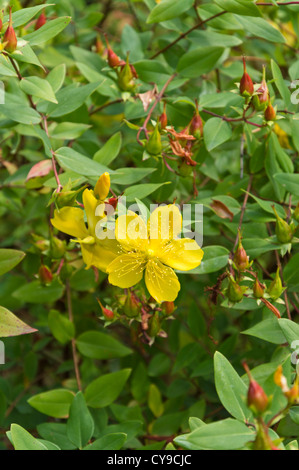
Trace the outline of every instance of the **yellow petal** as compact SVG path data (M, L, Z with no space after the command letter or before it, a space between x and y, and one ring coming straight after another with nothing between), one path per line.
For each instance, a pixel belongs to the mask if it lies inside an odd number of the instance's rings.
M164 265L160 261L152 259L148 261L146 268L145 275L145 280L148 291L155 300L160 303L164 301L171 302L175 300L177 296L180 289L180 284L178 279L176 275L172 269Z
M148 230L149 236L151 240L169 241L176 237L181 232L182 226L182 218L180 210L176 205L172 204L167 206L160 206L152 212L148 222Z
M84 209L86 214L89 231L93 236L95 232L95 227L97 223L101 218L95 215L96 214L96 210L99 203L99 201L94 197L93 192L94 191L90 190L86 189L83 194L83 199Z
M91 245L81 244L81 248L83 259L86 265L86 269L91 268L89 267L94 266L101 270L101 271L106 272L108 266L118 255L112 250L108 248L112 248L108 245L96 245L98 244Z
M107 267L107 271L109 275L108 281L109 279L110 284L123 288L127 288L131 287L135 285L141 280L143 276L143 272L146 265L145 257L133 253L131 254L124 254L118 257Z
M142 218L135 214L131 214L127 215L123 215L118 218L116 222L115 230L115 234L117 239L125 251L131 252L132 251L139 251L144 252L148 245L147 227Z
M175 269L183 271L188 271L194 269L199 266L202 260L204 253L195 240L187 238L188 239L181 239L173 240L163 247L159 256L159 260L163 263Z
M94 191L95 196L99 198L103 202L107 197L109 193L110 187L110 177L109 173L105 172L105 173L101 175L95 186Z
M84 215L83 211L79 208L69 207L66 206L59 210L55 210L53 219L50 220L53 226L62 232L74 237L85 239L89 234L86 227L84 221Z

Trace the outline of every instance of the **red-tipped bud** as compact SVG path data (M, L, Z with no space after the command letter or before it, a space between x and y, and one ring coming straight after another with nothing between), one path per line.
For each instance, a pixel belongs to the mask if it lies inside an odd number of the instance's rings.
M257 95L254 96L253 102L254 106L257 111L265 111L267 108L269 104L269 90L266 81L266 70L264 66L263 71L263 79L259 88L257 91Z
M265 290L265 286L256 278L253 288L253 294L255 298L260 299L264 297Z
M203 122L200 115L199 116L198 110L192 119L190 125L189 133L195 137L199 140L200 139L203 137Z
M107 46L107 60L110 67L112 68L120 66L122 63L121 59L115 54L110 45L106 36L105 34L105 38Z
M266 121L275 121L276 119L276 112L274 108L271 103L270 103L265 111L265 112L264 116Z
M42 264L39 270L39 278L42 283L46 285L51 283L53 279L53 275L51 271L47 266L43 265Z
M175 306L174 302L173 302L166 301L162 303L162 307L167 315L171 315L174 311L175 310Z
M239 272L240 271L245 271L250 265L249 258L241 242L241 236L239 232L239 243L234 255L234 263Z
M3 42L5 45L5 50L10 53L12 53L16 50L17 46L17 40L15 32L12 25L12 11L10 7L10 12L9 25L5 33L3 38Z
M250 382L247 397L247 401L248 405L252 410L256 414L262 414L267 408L269 404L269 399L262 387L254 380L247 364L243 362L243 366L249 378Z
M166 103L164 103L164 107L163 112L160 116L159 119L160 127L161 129L165 129L167 126L168 121L166 111Z
M108 204L112 206L114 209L115 211L118 203L118 199L117 197L113 197L108 200Z
M46 16L44 11L42 11L41 15L39 17L36 22L35 26L35 30L38 30L39 29L46 24Z
M104 307L103 306L99 299L97 299L102 311L102 313L106 320L111 321L114 319L115 315L113 311Z
M240 91L241 95L245 97L252 96L254 92L254 86L251 78L247 72L245 58L243 58L244 72L244 73L240 81Z

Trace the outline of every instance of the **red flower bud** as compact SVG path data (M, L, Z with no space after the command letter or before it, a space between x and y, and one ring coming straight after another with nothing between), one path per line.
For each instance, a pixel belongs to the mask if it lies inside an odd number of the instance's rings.
M234 255L234 263L238 271L245 271L250 266L249 259L245 250L241 242L241 236L239 232L239 243Z
M10 12L9 25L5 33L3 39L3 43L5 44L6 42L5 49L7 52L12 53L16 50L17 46L17 40L15 32L12 25L12 10L10 7Z
M265 115L264 113L265 119L267 121L274 121L276 118L276 112L274 108L271 103L270 103L265 111Z
M37 30L41 28L42 26L46 24L46 16L44 12L45 11L43 11L37 20L35 26L35 30Z
M115 210L117 206L118 202L118 198L117 197L113 197L109 199L108 200L108 204L112 206L114 209Z
M166 111L166 103L164 103L164 106L163 113L160 115L159 120L160 125L161 129L165 129L167 126L168 121Z
M254 380L246 363L243 363L243 366L250 380L250 382L247 397L247 401L248 405L256 414L260 414L264 412L267 408L269 404L269 399L262 387Z
M110 45L106 36L105 34L105 38L107 46L107 58L109 66L113 68L116 67L120 66L122 63L121 59L115 54Z
M115 315L113 311L109 309L103 307L103 306L99 299L97 299L102 311L102 313L106 320L110 321L113 320Z
M240 81L240 92L242 96L252 96L252 95L254 92L254 86L251 78L247 72L245 59L243 56L244 73Z
M46 285L51 283L53 279L53 275L51 271L47 266L43 265L42 264L39 270L39 277L41 282Z
M265 291L265 286L256 278L253 288L253 291L254 297L258 299L263 298Z
M173 302L166 301L162 303L162 307L167 315L171 315L174 311L175 310L175 306L174 302Z

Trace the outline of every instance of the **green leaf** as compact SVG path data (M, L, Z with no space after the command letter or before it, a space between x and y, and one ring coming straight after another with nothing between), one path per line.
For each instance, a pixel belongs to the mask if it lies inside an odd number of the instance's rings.
M9 119L24 124L30 125L39 124L41 120L41 117L39 113L33 109L27 106L22 106L22 112L20 112L20 105L12 103L6 103L5 106L1 106L0 113Z
M232 134L231 126L225 121L219 118L216 117L209 119L206 123L204 127L204 139L207 150L210 151L227 141L231 138Z
M92 436L94 431L94 424L93 419L87 407L84 396L82 392L78 392L74 398L71 405L69 414L69 418L67 422L67 435L71 442L81 449L88 443Z
M298 173L294 174L290 173L278 173L274 175L274 179L288 192L289 192L294 195L299 196L299 175Z
M179 16L183 13L191 8L193 4L193 0L183 0L185 1L177 0L163 0L160 4L156 5L150 13L149 17L147 19L147 23L159 23Z
M200 47L190 51L183 55L180 59L178 64L177 71L184 77L191 78L195 78L199 77L204 74L209 73L215 66L225 50L221 47Z
M276 29L263 18L254 18L241 16L237 15L238 20L244 28L246 30L253 36L262 38L268 41L275 43L284 43L286 42L285 38L280 31Z
M229 250L222 246L206 246L208 247L203 247L204 255L203 259L199 267L194 269L195 270L189 271L195 274L206 274L216 272L220 270L226 266L228 262L229 256Z
M46 78L46 79L50 84L54 92L55 93L60 90L64 82L66 74L66 65L64 64L59 64L54 68L50 71Z
M240 15L257 17L262 15L261 14L259 8L257 7L253 1L254 0L215 0L215 3L220 6L223 10Z
M13 28L17 28L27 23L35 16L45 8L50 7L48 6L52 6L55 4L42 4L40 5L28 8L23 8L18 11L13 12L12 14ZM5 15L3 19L3 23L4 23L9 21L9 15Z
M29 334L37 331L36 329L32 328L23 322L12 313L5 308L0 306L0 338L3 337L19 336L20 335Z
M255 433L243 423L232 419L228 419L209 424L200 427L191 433L186 435L175 438L174 442L178 445L191 450L237 450L243 448L247 442L253 441L255 438Z
M64 290L64 286L60 284L58 280L53 281L50 286L45 286L41 284L39 280L26 284L25 284L19 288L14 292L13 296L20 300L24 302L33 303L41 303L43 304L49 302L53 303L54 302L62 297Z
M88 406L95 408L102 408L108 406L114 402L119 395L123 389L131 373L131 369L124 369L119 371L103 375L89 384L86 389L85 394L85 398Z
M68 418L69 414L70 407L74 398L74 394L70 391L65 389L57 389L38 394L33 396L34 397L29 398L28 403L35 409L41 413L52 417L61 419Z
M23 428L17 424L11 424L11 436L15 450L27 451L30 450L48 450L46 446L36 439L28 432Z
M61 448L59 449L66 450L73 450L77 447L72 444L69 440L67 436L67 424L61 423L42 423L37 426L37 430L39 434L42 438L47 440L55 444Z
M65 316L60 314L58 311L53 310L49 312L48 321L49 327L53 335L60 343L65 344L73 338L75 334L74 324Z
M292 348L295 343L298 347L299 337L299 325L293 321L286 319L278 319L278 322L281 329L287 341Z
M126 356L132 353L132 350L122 344L110 335L106 334L96 331L87 331L82 334L77 338L76 343L79 350L82 355L95 359L107 359Z
M252 414L245 403L245 401L247 394L247 387L230 363L220 352L216 352L214 358L215 380L216 389L220 400L223 405L232 416L241 421L247 422L252 418Z
M71 17L61 17L50 21L47 21L45 25L44 25L36 31L31 33L24 36L24 40L28 41L32 47L43 43L48 41L56 36L67 27L71 20Z
M42 78L31 76L33 77L27 77L22 79L20 83L20 87L26 94L35 96L44 100L49 101L54 103L58 103L52 88L50 84L47 80L41 79Z
M66 170L72 170L79 175L90 176L94 176L98 179L100 175L105 172L112 173L113 171L97 162L91 159L68 147L60 147L55 153L57 159L61 167Z
M127 434L123 433L112 433L104 436L98 439L88 446L83 449L84 450L120 450L123 446L126 441L127 437Z
M286 84L284 80L283 76L279 67L272 58L271 63L271 67L274 80L274 82L284 102L285 107L288 108L290 104L291 97L291 93Z
M284 335L283 335L278 323L277 319L273 316L274 317L262 321L258 323L252 327L242 332L242 334L246 334L251 336L256 337L274 344L283 344L287 341Z
M51 137L55 139L69 140L73 140L78 138L86 132L91 126L86 124L80 124L69 122L64 122L62 123L57 125L50 133Z
M47 114L52 117L60 117L70 113L81 107L88 97L101 85L102 81L98 81L95 83L91 83L87 85L79 86L76 83L68 86L58 91L56 96L58 103L57 105L53 104L50 104L47 111Z
M125 190L124 195L127 199L128 203L129 202L135 201L136 198L142 199L148 196L154 192L162 186L163 186L170 183L169 182L166 182L158 184L151 183L147 184L135 185L130 187Z
M21 251L10 249L6 249L2 248L4 249L0 249L0 275L2 275L11 270L22 261L22 259L25 257L25 253Z
M112 136L99 151L97 151L93 157L93 160L107 166L113 162L113 161L118 155L120 151L122 143L122 137L120 132L118 132Z
M148 405L150 409L156 418L157 418L163 414L164 410L164 406L162 400L161 394L158 388L155 384L151 384L149 388L148 397Z
M299 253L297 253L293 256L292 256L290 260L285 267L283 273L283 277L285 282L288 287L293 286L298 286L299 284Z

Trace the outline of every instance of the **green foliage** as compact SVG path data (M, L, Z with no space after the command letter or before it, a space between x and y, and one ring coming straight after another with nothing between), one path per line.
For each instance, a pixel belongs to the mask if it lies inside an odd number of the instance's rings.
M0 42L0 80L4 86L5 103L0 103L0 369L0 423L3 430L0 450L117 450L121 449L190 450L298 450L299 434L299 323L299 259L298 88L298 28L299 2L258 2L250 0L220 0L208 1L178 0L110 2L59 0L49 2L5 0ZM185 233L203 229L203 258L183 250L170 250L176 240L153 251L158 270L149 276L152 254L146 243L132 249L124 243L100 246L95 228L114 230L107 205L117 217L123 208L121 196L137 205L139 214L148 220L151 204L190 204L191 215L184 222ZM114 285L121 268L107 269L118 259L113 251L130 259L122 280L126 287ZM12 9L12 25L17 35L17 49L10 53L3 36L9 26L9 5ZM147 264L145 277L127 287L132 276L132 252L140 267ZM242 94L239 89L243 73L250 91ZM204 212L194 221L194 213L200 203ZM45 13L45 23L37 29L37 19Z

